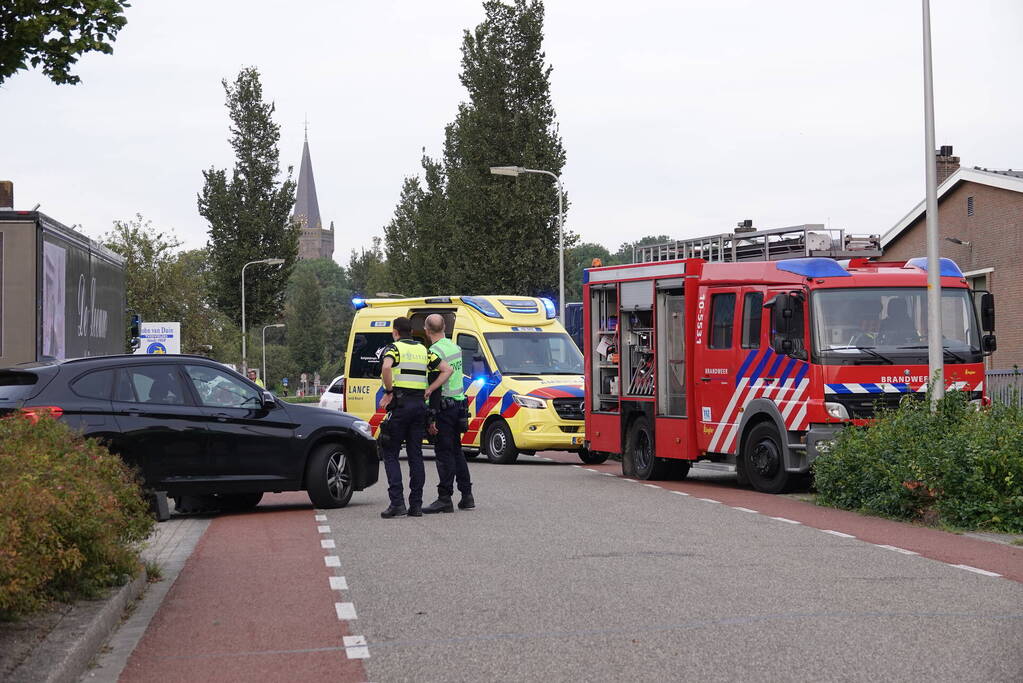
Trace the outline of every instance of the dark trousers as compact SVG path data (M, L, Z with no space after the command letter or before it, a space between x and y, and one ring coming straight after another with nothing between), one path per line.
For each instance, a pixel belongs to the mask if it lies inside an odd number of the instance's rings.
M408 502L410 506L421 505L425 478L425 470L422 452L422 444L425 433L426 406L422 397L413 396L395 400L399 403L391 411L391 415L388 420L389 440L383 450L383 460L388 483L388 492L391 505L399 506L404 504L403 481L399 458L400 447L405 444L410 473Z
M439 479L438 490L439 496L451 496L453 492L453 483L457 480L458 489L463 496L471 494L472 489L467 461L462 451L459 424L461 412L461 403L454 402L450 407L438 411L436 415L437 433L435 443L435 456Z

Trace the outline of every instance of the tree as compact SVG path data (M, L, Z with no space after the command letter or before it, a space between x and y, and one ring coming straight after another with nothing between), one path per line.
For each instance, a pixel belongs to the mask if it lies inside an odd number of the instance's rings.
M613 265L612 258L608 249L602 245L594 243L580 243L565 252L565 285L567 302L574 302L581 301L582 295L582 278L583 270L592 266L593 258L600 258L603 265Z
M549 177L527 174L514 179L490 175L490 166L513 164L560 174L566 158L558 132L549 87L550 68L542 51L544 8L541 0L516 0L508 5L498 0L484 1L485 20L472 32L464 32L461 82L468 89L469 101L461 104L455 120L446 127L443 157L438 163L424 157L425 186L416 179L406 179L394 218L387 228L387 254L396 283L417 293L532 294L555 292L558 280L558 189ZM572 244L573 236L566 233L566 247Z
M304 269L296 274L293 284L295 295L287 311L287 319L285 331L288 346L293 363L299 372L317 372L323 363L326 344L326 333L320 286L314 274L309 269Z
M279 316L284 306L285 287L298 255L299 226L289 217L296 197L289 165L284 182L279 181L279 126L273 122L274 104L264 102L258 69L250 67L242 70L233 83L223 80L231 123L230 143L236 155L235 165L229 179L226 171L212 168L203 172L205 183L198 200L199 213L210 223L208 242L214 297L218 307L240 325L241 315L241 270L247 262L268 258L282 258L286 262L280 267L261 265L252 266L246 270L246 314L248 326L259 326Z
M377 293L394 289L390 284L389 265L385 259L379 237L373 237L372 246L369 250L363 249L357 252L353 249L351 253L348 269L349 282L351 290L353 296L372 297Z
M41 66L44 74L56 84L78 84L81 78L70 72L81 54L95 51L111 55L116 34L127 22L122 12L131 5L124 0L9 0L0 4L0 84L20 70Z
M164 232L154 226L139 213L129 221L115 221L113 230L101 238L107 247L125 259L125 283L127 307L148 321L180 321L182 326L182 351L188 353L206 352L205 346L214 346L214 355L225 354L230 358L232 332L225 329L229 322L214 308L206 293L208 276L205 250L177 251L181 244L172 231Z
M443 168L440 162L431 159L424 154L422 160L425 178L425 189L417 176L405 179L398 205L391 223L385 227L386 255L395 288L410 296L449 293L453 283L448 268L450 259L444 257L447 232L446 198L443 183Z
M287 293L289 307L294 307L302 293L299 276L306 272L312 273L320 287L325 331L325 362L335 363L342 359L347 345L349 331L354 312L351 305L351 292L345 270L332 259L312 259L300 261L296 266L289 281Z
M649 235L635 241L623 243L612 256L613 264L627 264L633 262L633 250L638 247L669 242L673 239L666 235Z

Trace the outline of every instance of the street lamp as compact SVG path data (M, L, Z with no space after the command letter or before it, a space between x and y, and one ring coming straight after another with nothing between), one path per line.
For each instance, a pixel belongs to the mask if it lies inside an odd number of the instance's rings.
M284 328L286 324L280 323L278 324L272 324L263 326L262 331L262 376L264 384L268 381L267 380L265 342L265 333L268 328Z
M564 263L563 226L563 190L561 180L559 176L549 171L534 169L529 169L519 166L496 166L490 168L490 172L495 175L516 176L525 173L542 174L552 177L556 182L558 191L559 217L559 319L564 325L565 319Z
M245 270L248 266L256 264L277 265L283 264L286 260L277 258L269 258L251 261L243 265L241 272L241 312L242 334L242 366L243 372L247 370L246 338L247 334L245 319Z

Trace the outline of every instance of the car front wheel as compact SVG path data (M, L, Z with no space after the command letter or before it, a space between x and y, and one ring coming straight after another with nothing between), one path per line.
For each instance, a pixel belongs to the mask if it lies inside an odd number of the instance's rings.
M485 433L484 440L487 456L490 462L498 464L507 464L515 462L518 458L519 452L514 443L510 428L503 420L498 420L490 424Z
M325 509L340 508L348 504L354 491L354 480L351 459L342 444L330 443L319 446L313 453L307 466L306 479L307 492L311 501L316 507Z

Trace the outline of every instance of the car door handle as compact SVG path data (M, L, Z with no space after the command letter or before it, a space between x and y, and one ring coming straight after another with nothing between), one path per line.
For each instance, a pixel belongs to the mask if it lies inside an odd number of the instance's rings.
M227 419L231 416L225 413L214 413L214 416L218 421L223 422L227 420Z

